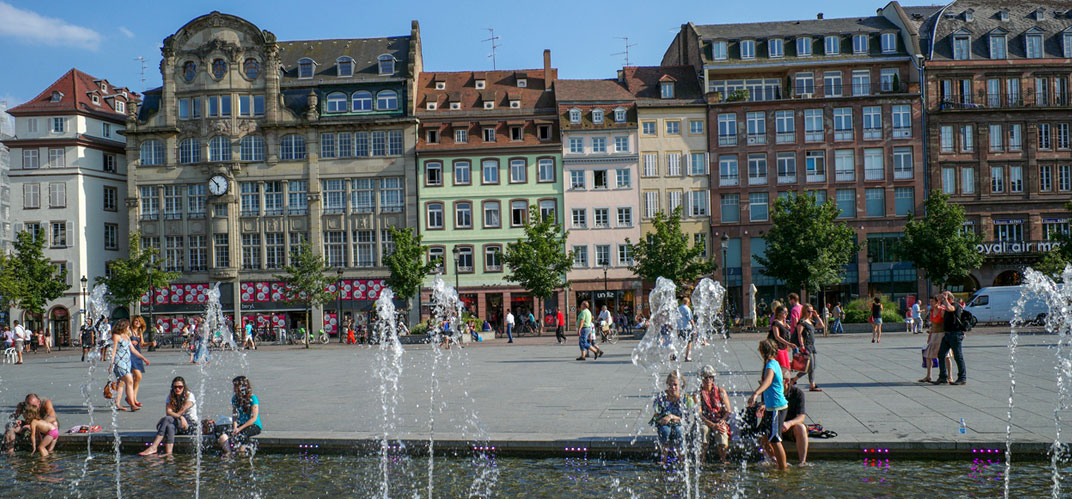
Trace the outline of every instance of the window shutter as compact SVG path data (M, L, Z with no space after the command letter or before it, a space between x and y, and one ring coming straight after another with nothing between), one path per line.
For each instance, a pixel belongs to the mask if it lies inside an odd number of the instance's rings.
M14 235L16 238L18 234L24 230L24 224L21 222L15 222L14 225Z
M709 175L710 173L709 168L710 170L710 165L709 152L704 152L704 157L703 174L705 175Z
M685 156L686 161L685 170L685 175L691 175L693 170L692 159L692 153L686 153Z
M73 222L68 221L66 224L66 247L72 247L74 246L73 242L75 235L73 231Z
M686 209L682 211L688 216L694 216L695 214L692 208L692 198L694 193L691 191L685 191L685 197Z

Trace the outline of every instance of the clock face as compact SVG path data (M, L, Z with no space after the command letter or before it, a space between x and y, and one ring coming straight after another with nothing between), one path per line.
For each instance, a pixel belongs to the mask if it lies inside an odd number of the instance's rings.
M211 194L218 196L222 195L227 192L228 186L227 180L224 176L220 175L216 175L210 179L209 183L208 188Z

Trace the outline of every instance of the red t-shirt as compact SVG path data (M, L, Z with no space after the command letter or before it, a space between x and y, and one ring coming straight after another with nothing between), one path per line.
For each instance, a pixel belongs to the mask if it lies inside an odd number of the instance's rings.
M564 314L560 311L558 311L556 317L556 326L564 326L565 324L565 319Z

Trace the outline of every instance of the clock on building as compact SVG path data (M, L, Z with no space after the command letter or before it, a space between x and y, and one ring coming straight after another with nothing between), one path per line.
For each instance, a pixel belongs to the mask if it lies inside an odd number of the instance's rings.
M208 189L211 194L216 196L220 196L226 193L228 188L228 180L222 175L214 175L209 182Z

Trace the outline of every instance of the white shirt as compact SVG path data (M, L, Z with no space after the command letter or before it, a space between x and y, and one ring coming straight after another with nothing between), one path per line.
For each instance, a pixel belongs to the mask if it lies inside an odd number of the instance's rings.
M191 407L188 409L187 413L194 422L199 422L197 410L197 406L195 396L193 392L189 391L189 387L187 385L187 390L188 396L187 401L192 403ZM166 404L170 402L170 397L166 400Z
M99 327L100 335L100 341L110 341L111 332L112 328L110 323L104 323Z
M16 341L24 341L28 339L28 334L25 328L20 324L13 329Z
M506 316L506 324L509 325L514 325L515 323L515 319L513 314L509 312Z
M598 321L602 323L609 325L613 324L613 320L609 311L610 310L605 310L600 312L598 316Z
M921 310L918 301L913 304L911 308L911 312L914 317L920 316Z

